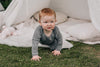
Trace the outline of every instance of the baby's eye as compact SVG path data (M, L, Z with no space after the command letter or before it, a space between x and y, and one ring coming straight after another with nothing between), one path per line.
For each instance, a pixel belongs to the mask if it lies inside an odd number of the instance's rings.
M48 23L46 20L44 23Z
M50 22L53 23L53 21Z

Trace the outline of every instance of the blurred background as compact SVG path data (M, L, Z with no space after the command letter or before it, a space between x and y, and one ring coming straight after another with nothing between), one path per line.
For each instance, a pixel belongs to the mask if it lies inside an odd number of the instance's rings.
M5 10L9 4L12 0L0 0L0 2L4 8Z

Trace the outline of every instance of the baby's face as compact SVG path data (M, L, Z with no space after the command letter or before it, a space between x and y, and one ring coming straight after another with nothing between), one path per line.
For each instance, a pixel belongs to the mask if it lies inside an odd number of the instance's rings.
M54 30L56 20L54 16L54 15L50 16L45 16L41 18L40 24L44 30L51 31L53 28Z

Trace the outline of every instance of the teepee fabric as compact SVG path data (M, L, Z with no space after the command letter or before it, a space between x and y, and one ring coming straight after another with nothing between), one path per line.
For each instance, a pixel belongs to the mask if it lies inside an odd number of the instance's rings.
M4 9L2 5L1 4L0 2L0 11L3 11Z
M27 47L33 46L32 45L32 37L35 29L39 24L36 20L35 22L34 15L35 13L43 8L49 7L52 8L57 11L65 12L64 14L68 20L66 22L57 25L59 28L62 34L63 38L63 44L62 48L69 48L73 47L73 45L67 41L66 42L66 38L68 40L80 41L86 43L93 44L100 43L100 37L99 33L100 29L100 18L99 20L100 14L100 10L99 5L100 7L100 1L98 0L88 0L89 9L91 20L91 22L90 22L86 20L82 20L82 19L84 16L81 16L79 19L74 19L75 17L76 16L78 18L81 14L79 11L77 15L76 13L68 14L69 16L74 17L74 18L67 18L67 13L74 12L74 11L69 9L69 8L70 6L71 8L73 3L75 6L74 1L68 8L68 4L67 6L65 5L69 2L71 3L73 0L68 1L66 0L12 0L12 1L8 7L5 11L0 12L0 27L2 27L2 32L0 34L0 43L2 44L6 44L10 46ZM67 7L69 10L67 12ZM86 17L84 18L88 17L89 16L85 16ZM72 15L73 14L74 14L76 15ZM75 3L77 3L76 1ZM62 7L61 5L62 3ZM81 7L83 7L82 5ZM80 15L78 14L80 13ZM13 32L13 36L12 34ZM61 2L62 1L64 2ZM31 17L32 16L34 17Z
M89 9L90 11L90 15L92 22L96 29L100 31L100 0L88 0Z
M7 26L11 26L12 25L26 20L30 18L28 17L31 17L33 13L34 14L36 11L40 10L45 7L49 7L50 0L41 0L43 1L39 0L13 0L10 5L9 5L7 9L4 13L5 18L4 16L4 22L6 25ZM37 6L40 5L42 6Z
M30 19L31 16L36 12L42 9L43 8L49 7L50 0L41 0L43 1L39 0L12 0L11 4L9 5L7 9L3 12L0 12L3 16L2 15L3 19L2 24L0 26L4 25L7 27L4 27L2 32L0 34L0 43L3 44L7 44L10 46L27 47L33 46L32 45L32 37L35 29L38 24L39 26L38 22L34 22L34 19L32 18ZM71 48L73 45L65 40L64 41L64 46L63 44L62 48ZM17 29L17 31L13 29L15 28L12 27L12 25L16 25L15 26ZM11 36L11 34L12 33L15 35ZM7 37L8 36L10 37Z

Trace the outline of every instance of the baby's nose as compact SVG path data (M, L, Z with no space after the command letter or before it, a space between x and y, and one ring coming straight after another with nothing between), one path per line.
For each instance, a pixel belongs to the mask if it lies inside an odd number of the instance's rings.
M51 23L48 23L48 25L51 25Z

